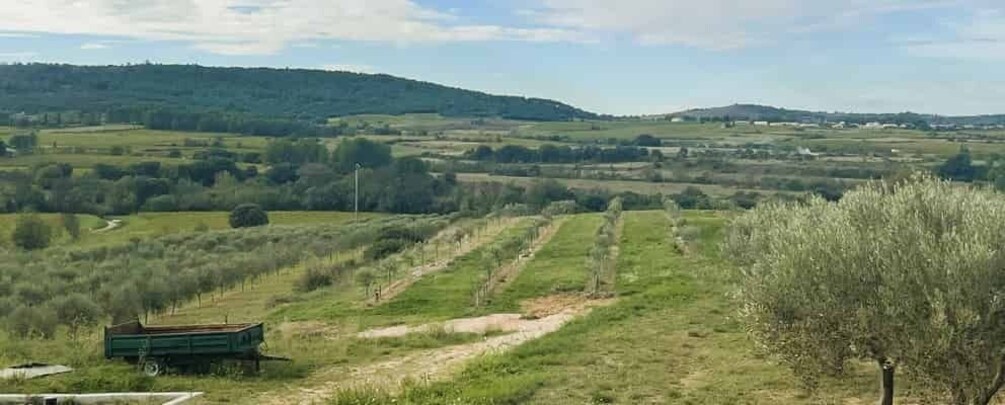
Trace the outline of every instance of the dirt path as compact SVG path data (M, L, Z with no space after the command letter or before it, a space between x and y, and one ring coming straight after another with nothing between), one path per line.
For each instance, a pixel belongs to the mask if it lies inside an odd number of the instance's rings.
M427 381L445 378L462 366L466 361L485 354L500 352L556 331L576 317L587 313L594 307L608 304L614 300L598 300L588 301L579 297L574 304L568 300L559 300L565 308L551 308L554 313L537 319L524 319L521 314L497 314L476 318L456 319L442 323L410 327L392 327L363 332L358 336L371 338L402 336L409 333L428 331L439 327L456 332L483 333L494 331L511 332L503 335L488 337L479 342L413 352L399 358L355 367L335 367L316 373L304 387L287 389L280 392L265 393L257 399L255 403L272 404L301 404L324 403L341 389L372 387L380 387L393 391L399 389L404 381Z
M91 231L97 233L101 233L111 231L118 228L122 226L122 220L118 219L114 219L110 220L106 220L106 226L102 228Z
M492 241L501 233L517 222L514 218L501 219L499 223L488 225L479 232L477 237L471 237L458 245L452 245L442 258L436 259L432 262L412 268L407 276L393 282L381 292L381 302L387 302L394 298L424 276L447 268L455 259L468 253ZM445 232L437 237L442 240L450 239Z

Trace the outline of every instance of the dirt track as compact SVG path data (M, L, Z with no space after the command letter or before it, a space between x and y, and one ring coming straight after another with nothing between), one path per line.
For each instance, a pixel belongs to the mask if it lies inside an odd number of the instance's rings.
M482 333L493 331L511 332L503 335L488 337L479 342L420 351L408 354L399 358L352 368L334 367L315 374L304 387L277 392L267 393L257 399L256 403L281 404L298 404L323 403L333 396L338 390L356 387L381 387L394 391L406 380L428 381L446 377L469 360L482 355L506 350L555 331L576 317L588 313L595 306L609 304L612 300L588 301L582 298L573 300L567 299L552 301L569 307L563 308L550 308L552 314L536 319L523 319L521 314L496 314L483 317L456 319L440 324L434 324L411 327L393 327L363 332L358 336L371 338L401 336L410 333L428 331L438 327L455 332Z

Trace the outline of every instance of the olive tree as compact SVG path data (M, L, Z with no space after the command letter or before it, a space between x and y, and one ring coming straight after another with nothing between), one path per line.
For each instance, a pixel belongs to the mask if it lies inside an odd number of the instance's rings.
M900 183L872 183L850 192L837 204L816 198L804 203L766 203L734 221L723 247L742 268L740 295L747 329L760 346L783 361L811 386L822 375L840 375L849 359L873 361L881 371L882 404L892 404L895 370L902 370L946 394L954 404L987 404L1005 382L1005 196L986 190L959 187L920 174Z
M235 207L230 214L229 219L229 225L233 228L255 227L269 224L269 219L267 214L258 204L242 204Z
M52 230L50 226L43 221L41 217L36 214L26 214L18 217L12 235L12 240L17 246L26 250L31 250L42 249L48 247L52 238Z

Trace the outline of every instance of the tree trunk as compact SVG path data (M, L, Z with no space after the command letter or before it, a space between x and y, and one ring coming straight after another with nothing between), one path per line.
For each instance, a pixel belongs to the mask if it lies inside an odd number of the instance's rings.
M998 358L998 368L995 377L991 383L974 402L976 404L986 405L990 403L1005 383L1005 356Z
M880 360L881 374L881 405L893 405L894 401L894 382L895 366L884 360Z

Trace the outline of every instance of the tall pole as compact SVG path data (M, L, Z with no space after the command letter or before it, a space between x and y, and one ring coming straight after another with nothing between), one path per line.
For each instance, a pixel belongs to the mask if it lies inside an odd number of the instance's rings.
M359 202L359 170L361 166L358 162L355 165L355 186L354 209L354 220L358 220Z

